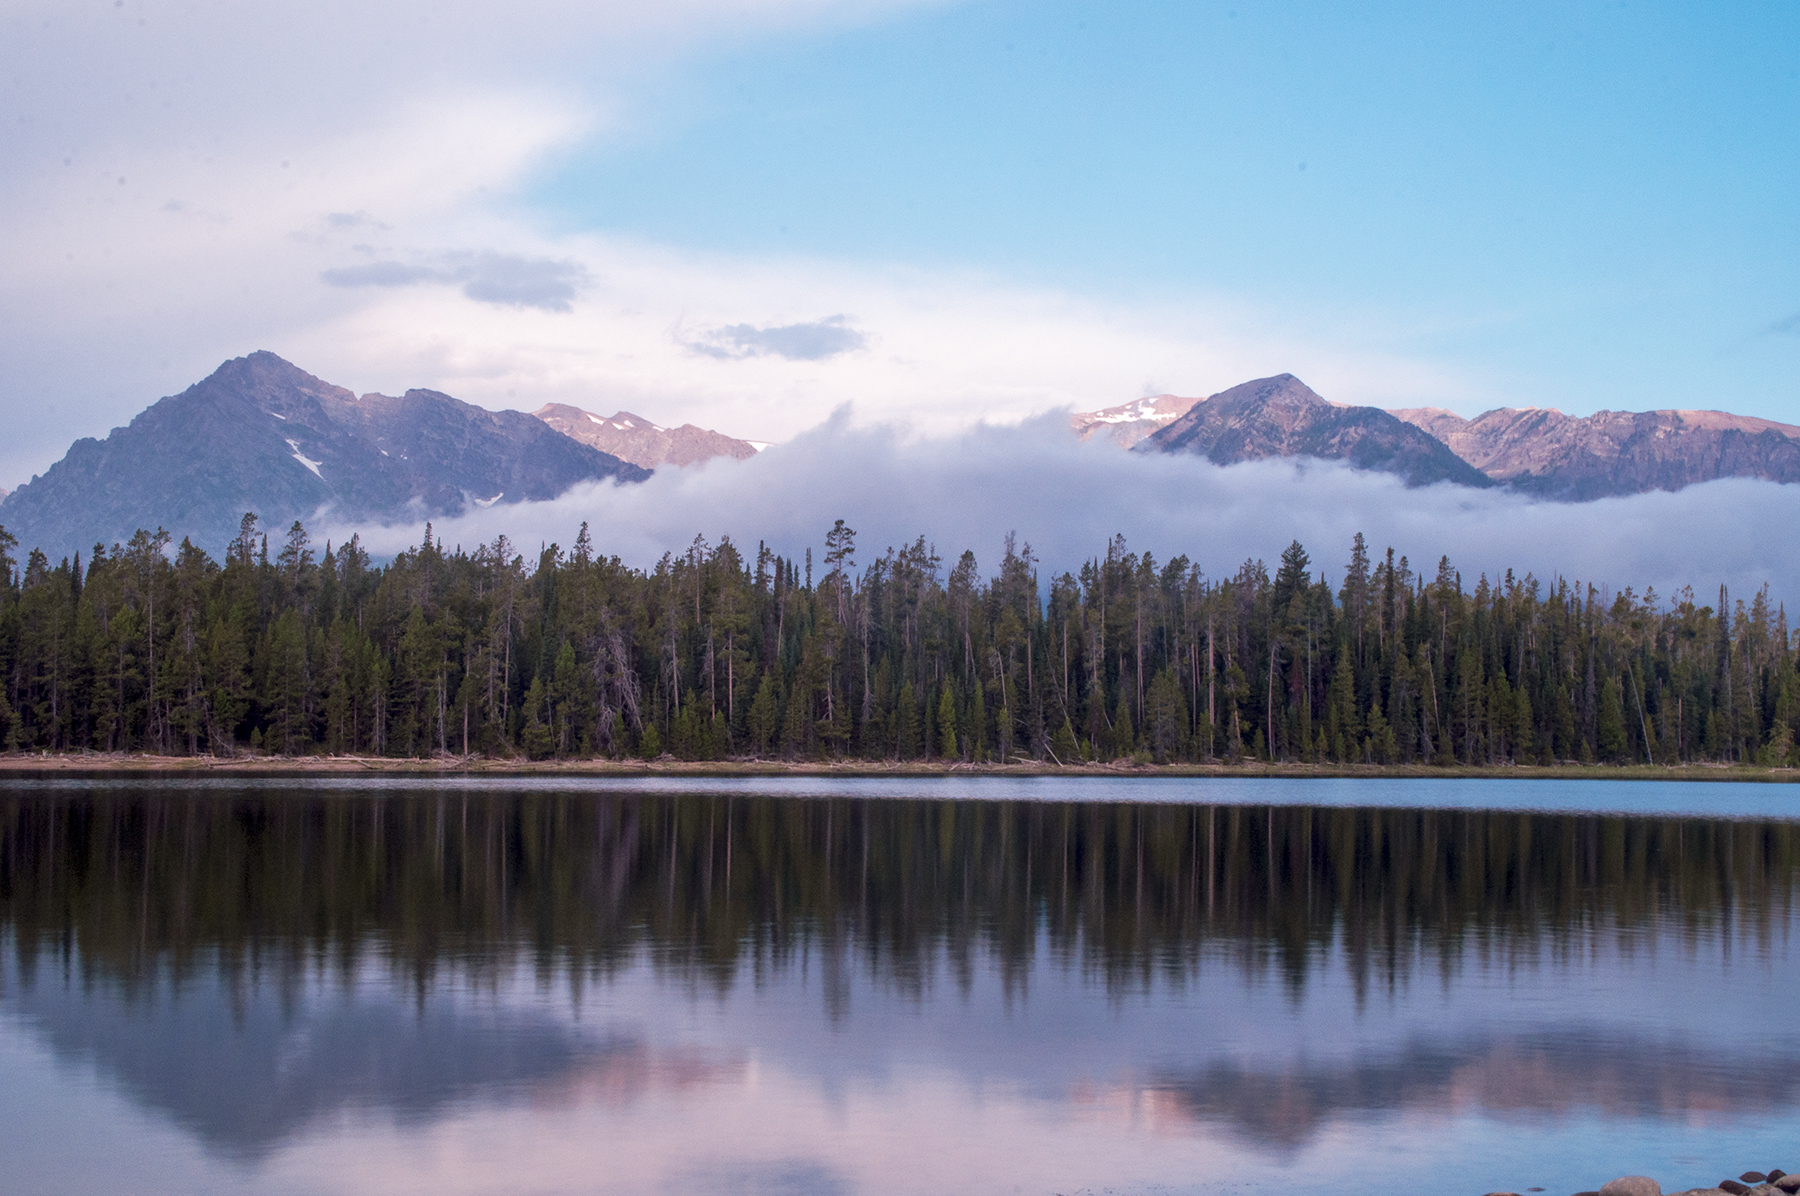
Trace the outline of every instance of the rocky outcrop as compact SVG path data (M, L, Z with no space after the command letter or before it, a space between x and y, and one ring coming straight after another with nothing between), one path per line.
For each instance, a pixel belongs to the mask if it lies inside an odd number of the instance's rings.
M596 479L643 480L648 471L570 439L526 413L488 411L437 392L413 389L398 397L354 393L318 379L271 353L260 352L230 361L183 393L160 400L103 440L78 439L62 460L0 503L0 521L25 544L59 555L129 538L136 529L161 527L215 551L233 537L245 512L255 512L267 527L323 517L352 523L454 516L491 503L553 498L578 482Z
M1090 412L1073 413L1070 417L1070 425L1080 439L1087 440L1102 431L1122 447L1130 448L1188 412L1201 399L1164 394L1145 398L1134 402Z
M1780 482L1800 482L1800 427L1715 411L1662 410L1639 413L1602 411L1587 417L1571 417L1551 408L1497 409L1470 420L1439 408L1399 409L1391 413L1433 435L1471 465L1513 488L1548 498L1576 501L1656 490L1676 490L1695 483L1730 477L1760 478Z
M1305 456L1345 461L1357 468L1394 473L1413 486L1449 481L1476 487L1492 486L1494 481L1425 430L1378 408L1343 406L1326 401L1290 374L1245 383L1195 403L1186 413L1140 442L1133 451L1197 454L1221 465L1263 458Z
M1621 1177L1607 1182L1598 1189L1576 1193L1575 1196L1791 1196L1800 1189L1800 1176L1790 1176L1778 1167L1768 1172L1746 1171L1736 1179L1724 1179L1713 1187L1688 1189L1677 1192L1665 1192L1655 1179L1639 1175ZM1487 1196L1520 1196L1515 1192L1493 1192ZM1531 1191L1542 1191L1534 1186Z
M564 435L636 465L652 469L665 464L685 467L718 457L746 459L759 452L759 444L731 437L687 423L670 430L632 413L620 411L611 416L601 416L570 405L552 403L535 412L536 417Z

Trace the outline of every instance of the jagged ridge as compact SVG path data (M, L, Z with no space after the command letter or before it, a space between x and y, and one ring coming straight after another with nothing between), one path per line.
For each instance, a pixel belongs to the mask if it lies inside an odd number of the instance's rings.
M721 456L742 460L756 455L758 445L688 423L669 430L633 413L622 410L607 418L571 405L551 402L533 414L564 435L644 468L653 468L665 464L683 467Z
M270 352L259 352L232 360L181 394L161 399L103 440L78 439L61 461L4 500L0 520L22 541L59 554L128 538L137 529L161 527L215 550L231 538L247 510L274 526L321 515L353 522L456 516L474 505L552 498L580 481L604 478L638 482L649 472L566 437L532 416L518 411L492 412L437 392L411 389L402 396L356 395L313 376Z
M1603 411L1587 417L1573 417L1551 408L1497 409L1470 420L1439 408L1395 410L1392 414L1430 432L1468 462L1511 487L1548 498L1577 501L1656 490L1677 490L1692 484L1729 477L1760 478L1785 483L1800 482L1800 427L1715 411L1660 410L1640 413Z

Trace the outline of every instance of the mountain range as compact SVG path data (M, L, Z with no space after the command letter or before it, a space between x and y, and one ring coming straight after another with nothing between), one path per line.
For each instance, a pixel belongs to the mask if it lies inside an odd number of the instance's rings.
M1800 483L1800 427L1717 411L1663 410L1639 413L1605 411L1579 418L1548 408L1496 409L1470 420L1440 408L1386 409L1333 403L1286 374L1250 382L1202 399L1163 395L1070 417L1071 428L1085 440L1105 430L1119 443L1138 452L1195 453L1221 464L1274 456L1344 460L1356 467L1396 473L1413 486L1448 480L1470 486L1503 486L1547 499L1577 501L1662 490L1733 476Z
M254 511L268 530L293 522L389 523L448 518L491 505L555 498L580 482L641 482L657 467L684 467L717 457L748 459L767 446L688 424L667 428L623 409L607 417L569 404L549 403L535 412L491 411L431 390L359 395L318 379L270 352L230 360L182 393L159 400L104 439L77 439L63 459L10 494L0 489L0 523L24 545L62 554L129 539L138 528L162 527L215 553L236 536L243 514ZM1360 469L1393 473L1410 485L1501 486L1550 500L1583 501L1737 477L1800 483L1800 427L1715 411L1604 412L1577 418L1552 409L1498 409L1470 419L1439 408L1390 410L1330 402L1287 373L1196 399L1163 394L1069 418L1083 439L1102 434L1137 453L1194 455L1222 465L1271 457L1337 459Z
M324 382L275 355L259 352L229 361L181 394L159 400L105 439L77 439L63 459L0 503L0 521L24 544L62 553L127 539L139 528L164 527L214 551L234 537L245 512L258 513L266 530L325 515L344 522L451 517L496 503L553 498L580 481L641 482L649 471L569 438L528 413L493 412L430 390L410 390L400 397L353 392Z
M1470 420L1439 408L1396 410L1392 414L1427 431L1488 476L1515 489L1548 498L1576 501L1654 490L1676 490L1690 484L1727 477L1760 478L1784 483L1800 481L1800 427L1715 411L1661 410L1639 413L1603 411L1580 419L1553 409L1496 409Z

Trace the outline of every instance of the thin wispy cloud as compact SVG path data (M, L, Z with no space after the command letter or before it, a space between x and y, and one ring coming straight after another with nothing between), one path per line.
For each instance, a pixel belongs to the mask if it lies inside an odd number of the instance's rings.
M464 296L482 303L568 313L581 288L591 280L588 270L578 262L489 252L452 254L443 265L429 266L386 260L324 270L320 278L336 287L395 287L434 283L459 284Z
M412 285L428 281L450 281L442 271L429 267L408 264L396 261L377 261L361 265L328 269L322 272L321 279L331 285L342 287L380 286L385 287Z
M868 347L868 339L865 333L851 326L847 316L837 315L813 322L761 327L748 324L737 324L713 329L694 339L680 341L689 351L723 360L769 355L792 361L817 361Z

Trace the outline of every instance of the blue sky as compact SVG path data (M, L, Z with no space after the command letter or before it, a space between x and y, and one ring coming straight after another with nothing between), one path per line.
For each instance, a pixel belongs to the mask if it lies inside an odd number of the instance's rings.
M1800 9L1790 5L1095 4L1014 2L951 6L775 44L762 40L699 57L640 86L634 136L573 151L527 193L564 228L604 227L655 240L748 254L788 253L979 269L1126 303L1199 291L1297 314L1302 325L1351 324L1413 352L1447 358L1525 401L1569 408L1717 405L1800 421L1800 334L1770 330L1800 312L1800 137Z
M1287 370L1332 399L1392 406L1613 408L1716 407L1799 423L1800 9L1791 4L1541 5L1113 4L864 0L413 0L210 6L179 0L0 0L0 373L0 486L10 486L232 357L264 347L357 392L427 386L496 408L567 402L779 442L820 424L838 408L933 435L1061 408L1092 409L1163 391L1197 396Z

